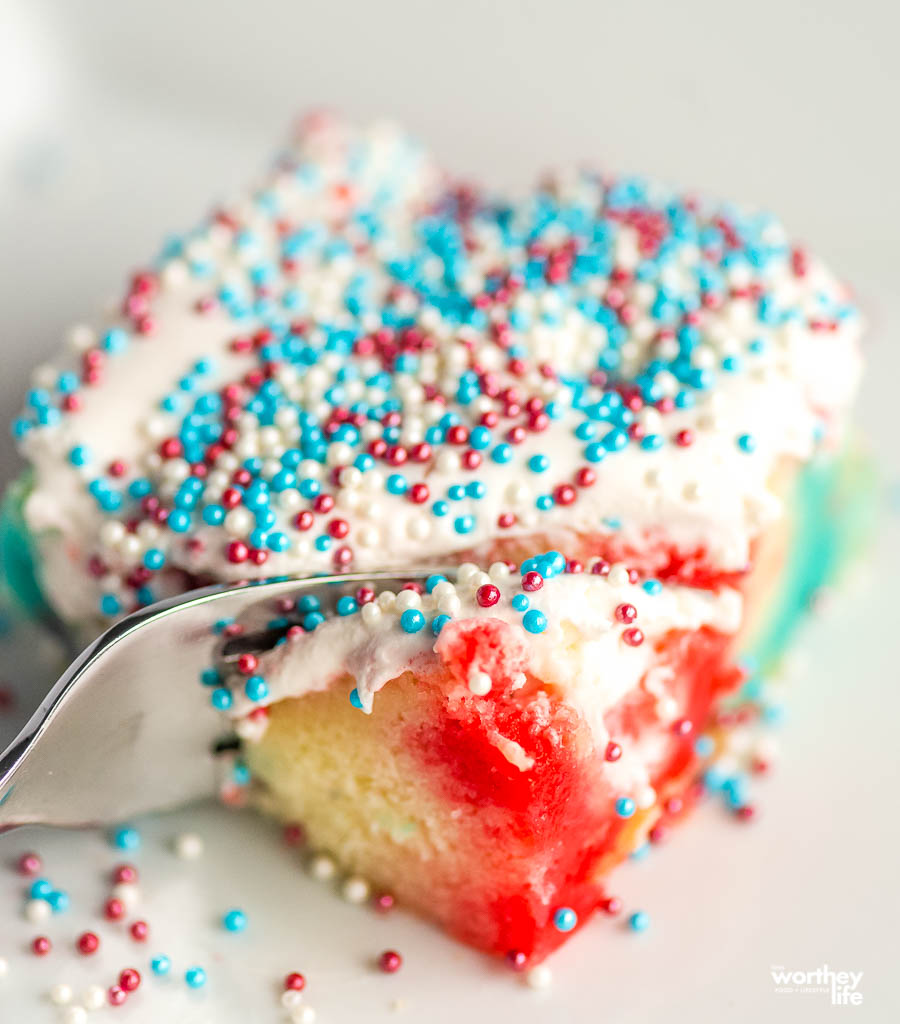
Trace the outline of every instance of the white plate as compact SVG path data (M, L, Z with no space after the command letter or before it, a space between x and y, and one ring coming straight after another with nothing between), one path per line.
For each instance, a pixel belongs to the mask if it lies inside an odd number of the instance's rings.
M860 287L875 330L860 416L875 444L889 484L900 479L895 427L900 313L892 266L897 191L876 101L892 83L873 53L892 33L861 21L865 46L853 46L840 18L801 22L782 3L717 30L683 11L643 48L638 70L629 45L601 45L607 26L589 4L573 5L563 40L540 49L542 89L533 88L530 58L547 34L530 5L509 6L506 19L461 0L452 9L468 23L445 30L446 11L422 26L427 47L377 5L352 13L336 0L314 12L259 0L233 23L220 5L159 3L142 10L86 2L78 7L13 4L1 66L14 71L10 122L0 122L0 215L5 259L0 419L10 421L26 386L26 373L74 319L91 314L96 297L115 292L123 270L147 256L165 230L189 224L220 188L229 189L250 174L292 109L314 97L369 114L371 105L407 118L458 168L523 182L553 154L614 153L615 162L772 204L805 230ZM777 770L755 784L760 819L743 826L710 804L643 862L626 864L615 883L627 909L646 909L652 926L639 936L617 921L597 919L552 959L553 985L543 993L400 911L384 917L346 903L302 872L298 857L262 819L209 806L141 822L140 868L151 937L145 949L99 917L109 868L122 858L101 835L29 830L0 837L0 955L10 962L0 986L1 1024L39 1024L60 1018L45 996L54 982L110 984L123 966L134 965L146 976L141 991L118 1013L132 1022L243 1024L285 1020L278 1005L279 979L293 969L308 976L307 996L323 1024L357 1021L582 1022L819 1021L832 1012L827 994L777 993L770 969L862 971L863 1005L839 1011L861 1020L898 1020L897 723L900 719L896 595L900 570L899 491L896 487L867 582L837 596L832 610L804 637L809 659L792 684ZM48 876L71 895L72 908L45 925L57 948L42 960L24 949L38 929L21 917L23 882L6 864L32 846L43 854ZM52 673L29 641L5 640L0 675L13 681L23 709ZM777 58L749 74L765 101L755 121L742 75L777 23ZM623 11L618 39L643 39L645 25L677 9L662 3ZM170 840L187 829L203 835L207 853L196 863L177 860ZM850 110L847 146L818 145L814 125L831 139L834 108ZM89 959L73 952L74 936L88 926L102 934L102 950ZM372 958L388 947L401 951L406 963L393 977L373 969ZM247 911L247 932L228 935L218 920L233 905ZM157 951L173 958L173 978L150 979L147 960ZM195 963L209 972L205 989L189 993L181 974ZM784 159L747 159L746 138L760 138ZM272 55L248 46L254 25L269 25ZM702 65L731 80L734 92L694 73ZM13 473L12 446L1 442L0 467ZM11 731L16 715L0 712L0 739ZM854 146L876 153L863 161L852 155ZM548 83L564 82L565 103Z

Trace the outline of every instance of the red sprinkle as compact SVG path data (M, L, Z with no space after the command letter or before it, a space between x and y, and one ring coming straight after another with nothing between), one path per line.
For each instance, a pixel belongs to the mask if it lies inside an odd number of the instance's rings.
M382 913L386 913L393 909L395 905L395 900L392 894L386 892L377 894L374 898L373 903L375 909Z
M116 898L111 898L106 903L104 909L104 916L109 920L119 920L125 915L126 909L122 901Z
M43 956L51 952L52 946L50 939L45 936L39 936L34 939L31 945L32 952L36 955Z
M133 923L130 928L130 934L135 941L143 942L148 938L149 932L149 927L146 921L138 920Z
M611 916L615 916L621 911L622 905L621 900L617 897L609 897L600 902L600 907L603 911L605 913Z
M628 603L622 603L615 608L615 618L620 622L630 624L637 618L637 611L635 607Z
M126 968L119 974L119 986L126 992L133 992L140 986L141 980L141 976L139 972L132 968Z
M88 931L81 934L76 941L76 946L79 952L85 955L90 955L96 952L100 945L100 941L97 935L92 932Z
M305 988L306 982L304 975L298 972L292 972L285 977L284 984L284 990L301 991Z
M542 575L535 571L529 571L522 577L522 589L529 592L534 592L539 590L543 587L544 580Z
M108 989L107 996L109 1003L114 1006L119 1006L123 1004L127 997L127 992L119 985L113 985Z
M622 636L623 641L630 646L636 647L641 645L644 640L644 634L638 627L632 627L631 628L624 630Z
M622 756L622 749L620 745L613 741L609 741L605 751L605 759L610 762L615 762Z
M136 867L130 864L123 864L115 867L112 874L112 880L114 884L131 884L138 882L138 873Z
M26 852L19 858L17 866L19 873L26 876L33 876L37 874L41 871L43 865L42 860L38 854L33 852Z
M484 584L476 591L476 600L481 607L492 607L498 603L500 598L500 591L494 584Z
M522 971L527 965L527 956L522 950L510 950L505 955L506 961L513 970L518 971Z
M398 952L391 950L386 950L378 957L378 965L381 970L386 973L394 973L399 970L402 965L402 957Z
M252 675L256 670L258 666L258 659L256 655L252 653L243 653L238 660L238 669L241 674L248 675Z

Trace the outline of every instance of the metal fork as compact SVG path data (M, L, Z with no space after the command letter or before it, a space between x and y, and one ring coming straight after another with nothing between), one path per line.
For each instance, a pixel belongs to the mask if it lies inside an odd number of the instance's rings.
M255 625L240 638L240 649L266 648L276 640L277 632L265 626L285 599L314 594L326 608L342 595L368 584L395 589L408 582L422 582L435 569L399 574L391 572L355 573L323 577L284 577L202 589L148 607L116 623L85 650L64 673L14 742L0 756L0 832L33 822L61 826L95 825L122 821L150 811L164 809L213 795L216 789L215 748L223 733L223 720L209 705L209 691L199 684L200 673L217 658L238 656L223 646L215 624L236 619Z

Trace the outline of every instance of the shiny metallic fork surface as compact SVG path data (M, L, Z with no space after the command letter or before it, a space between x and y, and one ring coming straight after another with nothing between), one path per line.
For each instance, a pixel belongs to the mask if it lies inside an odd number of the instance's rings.
M272 618L278 599L313 594L325 605L365 584L374 584L384 590L423 580L433 571L355 573L325 577L283 577L231 586L214 586L159 603L121 620L90 645L60 678L15 741L0 756L0 831L30 823L72 826L112 823L213 795L216 789L215 742L223 736L223 719L209 707L209 691L198 683L201 671L211 664L219 642L213 628L219 620Z

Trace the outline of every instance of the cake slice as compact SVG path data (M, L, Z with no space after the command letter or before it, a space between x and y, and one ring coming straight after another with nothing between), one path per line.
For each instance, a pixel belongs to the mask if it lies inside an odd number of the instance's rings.
M310 118L260 185L168 244L152 266L133 275L121 302L97 328L77 327L58 360L39 368L14 432L31 467L8 504L1 537L14 587L36 608L42 598L82 637L136 608L203 583L279 575L460 566L454 596L441 581L422 600L425 625L406 635L389 598L323 624L307 609L292 634L241 686L216 686L212 696L239 723L258 800L284 819L304 818L314 840L479 947L539 959L602 899L603 874L690 791L699 769L691 734L723 722L723 699L738 681L737 658L751 647L770 665L833 563L847 509L845 428L860 373L861 320L846 287L768 216L696 199L644 181L586 172L556 174L531 195L515 201L448 180L414 141L384 125L359 131L331 118ZM470 565L521 567L489 569L500 599L482 607ZM544 578L541 591L517 592L533 570ZM438 637L430 635L435 615L452 615Z
M277 609L286 639L264 655L243 657L213 698L228 711L244 744L240 762L253 774L250 800L287 823L301 822L310 845L444 927L463 941L516 962L536 963L586 920L605 899L605 877L614 864L645 842L650 828L680 817L698 773L697 736L714 722L714 711L740 679L729 650L741 617L741 597L729 588L718 593L645 581L618 564L605 574L568 572L559 552L529 560L521 574L498 562L486 573L467 563L456 570L456 585L436 574L421 588L343 596L326 619L317 601L301 597L298 609Z

